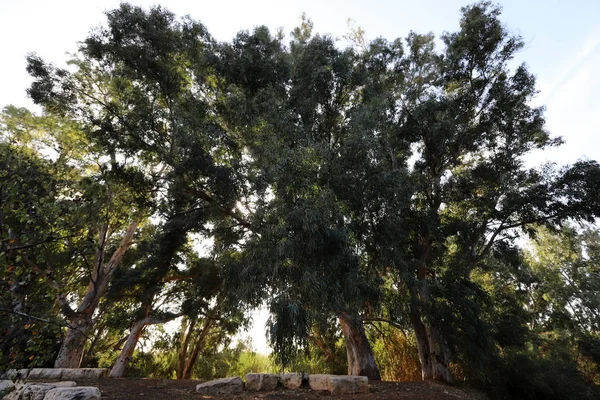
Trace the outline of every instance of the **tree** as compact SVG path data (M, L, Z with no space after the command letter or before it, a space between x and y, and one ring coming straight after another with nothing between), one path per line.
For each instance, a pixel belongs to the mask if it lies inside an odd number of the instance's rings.
M28 70L35 79L29 92L33 99L48 110L77 120L88 136L108 158L107 168L139 195L137 210L130 212L131 222L111 260L93 273L90 288L94 288L81 304L76 313L87 317L92 315L124 253L130 245L140 220L138 215L179 213L190 218L195 213L205 217L195 222L199 225L206 223L215 212L234 219L239 217L234 209L236 196L234 181L229 165L232 161L227 152L227 143L207 101L211 95L211 74L206 59L212 41L202 25L188 19L178 22L172 14L157 6L146 14L142 9L125 4L108 14L109 28L99 30L83 43L79 59L73 61L76 71L72 73L46 64L35 55L28 58ZM71 349L60 354L56 366L77 366L83 343L83 337L69 345L72 341L68 335L63 347ZM102 225L98 248L103 250L109 226ZM86 319L79 325L91 323ZM79 332L89 328L80 326Z
M410 315L418 344L423 378L453 382L449 366L451 352L450 343L466 329L449 324L450 316L473 315L472 321L462 320L461 324L478 324L476 301L478 288L471 283L470 274L482 265L489 252L515 245L511 242L518 228L525 229L535 223L557 223L569 217L590 220L599 210L597 201L592 198L598 187L586 175L598 175L598 163L584 161L559 171L547 166L539 170L524 169L523 158L531 150L559 144L560 140L551 138L544 129L543 110L531 108L530 101L535 92L535 80L523 64L510 71L507 63L522 46L522 39L509 34L499 20L500 8L484 2L463 8L459 31L442 36L445 47L441 54L435 53L432 36L409 35L405 86L397 96L402 105L400 113L400 134L410 139L416 158L411 174L415 187L408 225L410 239L398 255L416 274L408 283L412 298ZM469 312L459 311L464 306Z

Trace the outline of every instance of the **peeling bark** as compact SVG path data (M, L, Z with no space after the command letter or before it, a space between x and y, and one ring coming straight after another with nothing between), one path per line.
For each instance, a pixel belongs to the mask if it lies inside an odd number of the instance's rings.
M72 321L67 331L54 365L55 368L77 368L80 366L84 351L85 343L87 337L85 333L89 330L89 320L81 318Z

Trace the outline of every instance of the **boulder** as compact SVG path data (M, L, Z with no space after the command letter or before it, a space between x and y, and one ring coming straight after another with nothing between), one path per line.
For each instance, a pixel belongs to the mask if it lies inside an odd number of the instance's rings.
M57 387L47 392L44 400L101 400L101 393L99 389L95 387L72 387L68 388L64 387Z
M303 382L303 375L300 373L285 373L280 375L280 381L283 387L287 389L297 389L301 387Z
M85 380L89 380L102 378L108 376L109 369L105 368L63 368L61 375L62 379Z
M201 394L212 395L224 395L237 394L243 392L243 383L240 377L228 377L230 378L225 378L214 380L199 384L196 387L196 392Z
M14 381L10 380L0 380L0 398L12 391L15 387Z
M58 387L75 387L75 382L66 381L64 382L42 383L19 383L14 386L14 390L4 397L3 400L43 400L47 392Z
M333 395L347 394L364 393L368 393L369 389L368 378L364 376L333 376L331 379L330 393Z
M310 388L313 390L323 391L327 391L333 395L363 393L367 393L369 389L367 377L359 376L330 375L320 374L315 374L313 375L309 375L308 379Z
M27 378L30 371L29 369L11 369L4 372L0 372L0 379L3 380L23 380Z
M246 375L246 389L250 391L271 391L276 389L278 385L279 381L279 375L275 374L251 373Z
M34 368L30 370L27 379L30 380L60 380L62 377L62 368Z

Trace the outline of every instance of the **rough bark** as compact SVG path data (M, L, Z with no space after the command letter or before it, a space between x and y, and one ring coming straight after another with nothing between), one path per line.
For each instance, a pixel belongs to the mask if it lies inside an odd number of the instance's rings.
M448 384L453 384L453 376L449 368L449 350L439 330L433 324L424 322L421 309L417 304L417 300L414 298L415 304L411 305L410 314L410 319L416 336L419 357L421 365L422 379L442 382ZM429 299L429 290L423 265L419 271L418 276L420 285L418 293L418 301L422 307L426 306Z
M415 306L410 311L410 316L417 342L419 359L421 364L422 380L432 380L449 384L453 384L453 377L449 367L449 352L441 337L438 329L428 324L423 322L421 314Z
M82 318L71 321L71 323L62 342L60 350L54 364L54 368L79 368L84 352L85 342L87 338L86 332L90 330L88 326L89 322L86 318Z
M365 376L372 380L381 380L380 373L376 364L371 346L366 336L362 319L358 316L352 316L342 311L338 316L345 340L348 365L348 375Z

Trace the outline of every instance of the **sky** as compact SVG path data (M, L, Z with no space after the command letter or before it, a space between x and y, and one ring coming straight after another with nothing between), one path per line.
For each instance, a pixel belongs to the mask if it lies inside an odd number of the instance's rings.
M502 19L510 32L521 35L526 44L515 60L519 63L526 63L537 79L538 94L532 104L546 107L547 129L555 136L562 136L566 143L559 148L534 154L526 160L530 167L545 162L554 162L560 165L570 164L581 158L600 160L600 39L600 0L507 0L498 2L503 8ZM460 8L473 2L461 0L395 0L346 1L330 0L277 1L265 0L240 1L172 0L131 0L130 3L148 8L159 3L179 16L188 15L202 22L217 40L230 40L240 30L265 24L274 31L282 27L287 34L298 24L303 11L314 23L314 33L328 33L341 40L348 31L347 18L351 19L366 32L367 40L381 36L390 40L407 35L411 30L421 33L432 32L438 36L444 32L458 29ZM84 40L92 28L103 24L105 11L118 7L120 0L0 0L0 107L10 104L26 107L33 107L25 92L31 81L25 70L25 55L34 51L48 61L62 66L77 49L77 42ZM265 351L264 327L265 311L255 314L255 327L250 333L258 350Z

